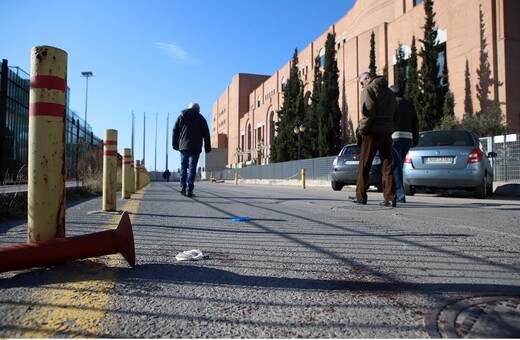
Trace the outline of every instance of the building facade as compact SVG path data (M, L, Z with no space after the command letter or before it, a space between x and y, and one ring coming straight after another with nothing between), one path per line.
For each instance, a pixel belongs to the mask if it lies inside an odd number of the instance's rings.
M433 8L438 36L439 52L438 58L440 82L444 89L453 92L455 99L455 115L461 120L465 113L475 114L498 103L508 125L516 132L520 132L520 96L514 94L520 85L520 26L515 21L520 14L520 0L435 0ZM342 111L342 131L345 137L349 129L356 129L360 117L359 102L360 87L357 80L359 74L368 70L371 36L374 32L377 73L382 74L387 68L389 84L393 84L396 49L401 45L405 52L405 60L409 57L412 38L416 38L416 48L420 50L425 20L424 7L421 0L357 0L349 12L320 36L298 53L299 71L307 94L312 93L315 57L323 56L327 34L335 32L340 93L339 104ZM275 123L283 101L283 87L289 75L290 66L290 61L271 76L243 74L236 74L231 83L212 106L212 147L225 149L228 168L242 164L264 164L269 162L269 148L275 136Z

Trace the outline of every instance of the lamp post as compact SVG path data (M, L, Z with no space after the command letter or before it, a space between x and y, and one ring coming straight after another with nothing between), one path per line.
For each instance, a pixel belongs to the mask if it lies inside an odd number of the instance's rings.
M264 147L264 140L262 139L261 138L258 142L258 149L257 147L258 153L257 157L258 159L257 164L260 165L262 164L263 151Z
M239 158L241 153L241 149L242 148L238 147L236 149L236 168L238 168Z
M85 72L83 72L81 73L83 77L86 77L86 93L85 110L85 128L86 130L87 118L87 113L88 95L88 81L89 77L93 77L93 73L89 71Z
M298 137L298 159L301 159L301 134L305 131L305 127L303 124L299 124L295 126L293 131Z

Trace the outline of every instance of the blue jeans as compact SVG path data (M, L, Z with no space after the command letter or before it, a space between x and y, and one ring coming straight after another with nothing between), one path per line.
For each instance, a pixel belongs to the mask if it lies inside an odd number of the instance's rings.
M181 190L191 192L193 192L194 186L194 182L196 174L198 161L199 159L200 153L198 152L186 150L187 151L180 151L181 156L181 160L180 179Z
M396 186L396 200L404 200L405 196L403 178L403 168L404 160L406 155L410 149L412 144L412 139L401 138L393 141L393 153L394 159L393 163L394 167L394 178Z

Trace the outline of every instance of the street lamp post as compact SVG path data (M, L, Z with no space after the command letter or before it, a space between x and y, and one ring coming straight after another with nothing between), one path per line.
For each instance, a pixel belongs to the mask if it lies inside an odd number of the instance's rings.
M295 126L293 131L298 137L298 159L301 159L301 134L305 131L305 127L303 124L299 124Z
M88 95L88 81L89 77L93 77L93 73L89 71L85 72L82 72L82 76L85 77L86 77L86 92L85 109L85 128L86 130L87 118L87 113Z

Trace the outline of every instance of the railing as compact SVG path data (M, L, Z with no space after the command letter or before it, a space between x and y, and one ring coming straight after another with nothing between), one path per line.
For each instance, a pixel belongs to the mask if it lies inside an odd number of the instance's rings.
M520 182L520 134L512 134L506 135L479 138L484 148L488 152L493 151L497 153L497 157L491 160L494 171L494 181L513 182Z
M234 180L236 172L241 179L276 180L301 179L301 168L306 169L306 180L328 180L333 161L336 156L330 156L320 158L299 160L263 165L257 165L240 168L225 169L218 171L213 171L206 173L216 180Z

